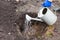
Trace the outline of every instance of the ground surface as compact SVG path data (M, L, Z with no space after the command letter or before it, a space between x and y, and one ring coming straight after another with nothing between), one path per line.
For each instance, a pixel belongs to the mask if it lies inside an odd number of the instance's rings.
M41 26L43 28L47 26L45 23L40 23L36 22L39 24L37 28L36 25L32 25L34 26L29 28L30 27L27 27L29 30L27 32L26 27L24 27L23 27L25 19L26 18L24 18L26 13L30 15L30 17L32 13L32 17L36 17L35 13L36 14L37 13L40 6L41 2L40 0L19 0L21 1L17 3L15 0L0 0L0 40L39 40L41 39L40 38L39 34L40 36L40 30L36 30L39 29ZM54 25L55 29L56 27L55 31L54 36L50 38L44 38L40 40L42 40L60 40L60 13L57 13L58 19L56 23ZM56 4L60 5L58 1ZM34 35L35 33L36 32L38 31L38 33L36 33L36 35ZM42 29L41 28L41 30L42 30ZM24 32L24 30L25 30L25 31ZM29 33L29 31L30 31L30 32ZM23 35L22 36L22 34L23 34ZM37 35L37 34L38 34L39 35ZM33 35L33 36L32 37L32 35Z

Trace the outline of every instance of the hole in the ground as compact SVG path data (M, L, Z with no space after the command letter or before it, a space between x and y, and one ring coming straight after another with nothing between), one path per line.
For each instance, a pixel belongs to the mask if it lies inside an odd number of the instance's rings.
M21 13L17 20L15 22L19 27L20 32L23 32L25 28L24 25L25 18L25 14Z
M18 18L15 22L19 27L20 32L24 32L25 28L24 26L25 22L25 15L28 14L30 16L35 18L36 16L37 18L37 14L35 13L33 13L29 12L31 13L25 12L21 12Z
M33 27L33 26L33 25L37 25L36 28L37 27L39 28L34 30L39 30L37 31L41 32L41 30L43 35L43 31L44 33L47 26L47 23L46 25L43 21L43 23L38 21L32 20L31 19L31 23L32 21L31 26L28 26L29 27L25 26L24 27L25 21L25 15L27 14L32 17L35 18L37 17L36 13L33 13L21 12L18 19L17 18L16 23L19 27L19 29L21 33L26 31L26 27L28 30L30 27ZM36 27L34 26L34 29Z

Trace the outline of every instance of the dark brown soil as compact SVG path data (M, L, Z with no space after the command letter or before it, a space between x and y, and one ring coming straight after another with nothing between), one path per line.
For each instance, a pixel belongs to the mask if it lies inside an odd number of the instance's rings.
M58 20L54 25L55 29L56 27L55 34L52 38L48 38L42 39L41 38L40 36L44 34L46 30L45 29L48 25L45 23L44 23L37 21L33 21L32 19L32 25L28 27L24 25L25 23L25 15L27 14L32 17L36 17L37 15L38 10L40 6L41 2L40 0L35 1L33 0L23 0L18 2L18 3L14 0L6 1L8 0L0 0L0 40L56 40L60 40L60 14L58 13L57 12ZM28 30L27 31L27 29L28 29ZM42 31L42 32L41 33L41 31Z

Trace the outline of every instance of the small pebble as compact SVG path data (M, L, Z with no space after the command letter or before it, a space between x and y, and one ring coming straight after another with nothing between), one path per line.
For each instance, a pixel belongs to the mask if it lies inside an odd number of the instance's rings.
M11 35L10 31L8 34L9 35Z
M19 0L16 0L16 2L19 2Z
M16 9L16 12L18 12L18 9Z

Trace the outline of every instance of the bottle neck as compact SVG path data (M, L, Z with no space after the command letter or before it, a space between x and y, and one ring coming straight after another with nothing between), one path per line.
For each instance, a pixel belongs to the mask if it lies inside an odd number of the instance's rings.
M47 0L51 2L54 0Z

